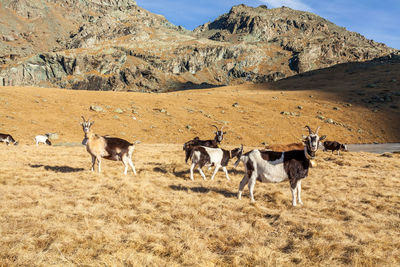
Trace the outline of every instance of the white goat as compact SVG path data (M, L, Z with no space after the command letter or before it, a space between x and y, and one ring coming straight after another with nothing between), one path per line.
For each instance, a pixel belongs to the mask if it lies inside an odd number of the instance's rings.
M213 148L202 146L195 146L190 153L190 158L192 162L190 169L190 176L191 180L194 180L193 175L193 171L197 164L198 166L198 170L205 181L206 178L201 168L206 165L210 167L213 165L216 167L211 178L212 181L221 166L226 175L227 180L230 180L226 167L230 159L236 156L238 156L241 149L237 148L231 151L218 148Z
M52 145L52 144L49 139L49 134L44 134L46 135L39 135L35 136L35 140L37 147L39 143L47 144L48 145Z

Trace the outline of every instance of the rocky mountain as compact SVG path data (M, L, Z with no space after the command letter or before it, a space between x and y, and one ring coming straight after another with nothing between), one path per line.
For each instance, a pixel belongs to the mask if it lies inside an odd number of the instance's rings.
M269 9L265 6L254 8L243 5L234 6L229 13L224 14L214 21L198 27L192 32L168 22L164 17L149 12L136 5L135 1L127 0L67 0L63 1L49 0L38 1L18 0L2 0L0 4L0 85L29 85L94 90L139 91L155 91L159 92L190 88L199 88L248 82L258 83L275 80L311 70L327 67L339 63L353 61L363 61L387 55L395 51L383 44L368 40L358 33L350 32L312 13L298 11L287 8Z
M265 6L261 6L257 8L251 8L244 5L239 5L233 7L228 14L223 15L213 22L205 24L194 30L200 36L219 41L257 43L270 46L273 45L290 52L292 56L289 61L289 67L296 72L302 72L330 66L335 64L352 61L363 61L372 59L390 51L384 44L368 40L360 34L348 31L344 28L336 25L312 13L299 11L284 7L277 9L269 9Z

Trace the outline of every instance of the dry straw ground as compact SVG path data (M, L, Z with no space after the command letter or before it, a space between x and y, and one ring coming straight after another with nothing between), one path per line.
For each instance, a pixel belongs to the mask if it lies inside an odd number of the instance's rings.
M55 147L27 145L1 147L0 180L0 266L31 265L92 265L163 266L262 265L281 266L297 264L301 266L319 265L394 266L400 264L400 197L398 193L400 185L400 156L395 154L390 158L368 153L347 153L342 156L319 152L317 165L303 183L303 207L292 208L288 183L272 184L256 184L255 192L256 204L250 204L247 187L242 200L236 199L237 187L244 173L242 165L235 171L230 168L231 182L226 181L222 170L213 181L203 181L196 171L194 181L189 180L188 165L184 165L181 145L159 144L139 144L134 155L138 173L135 177L131 172L126 176L122 175L123 168L120 162L104 161L102 174L89 172L90 159L84 147Z
M342 157L319 151L317 165L303 183L303 207L291 208L289 183L255 185L256 204L250 204L246 187L242 201L236 199L238 185L243 175L243 165L236 170L229 168L232 181L228 182L221 171L214 181L203 181L196 172L194 181L189 180L188 165L184 164L183 142L197 135L203 138L213 138L211 124L226 125L227 133L222 146L232 148L243 143L246 150L265 142L272 144L298 142L306 124L313 126L322 125L320 133L328 135L328 139L354 143L400 141L399 97L393 97L392 102L380 104L378 108L365 103L360 99L388 91L399 92L399 82L393 82L392 74L400 75L400 70L381 67L366 75L362 72L349 74L324 72L319 76L290 79L271 85L241 86L160 94L101 92L82 92L55 89L0 87L0 132L10 133L21 142L19 146L0 146L0 266L98 265L157 266L269 265L332 266L341 265L364 266L395 266L400 264L400 196L400 155L389 157L365 153L345 153ZM83 146L33 146L33 136L47 132L57 132L61 138L55 142L81 142L83 135L79 125L81 114L95 119L94 132L141 141L133 155L139 175L122 175L122 163L104 161L102 174L89 172L90 158ZM317 118L320 114L348 126L329 124ZM89 105L101 105L105 111L98 113L89 111ZM373 89L359 86L374 82L379 77L380 81ZM281 111L296 112L301 116L281 115ZM113 112L117 108L124 110L122 114Z

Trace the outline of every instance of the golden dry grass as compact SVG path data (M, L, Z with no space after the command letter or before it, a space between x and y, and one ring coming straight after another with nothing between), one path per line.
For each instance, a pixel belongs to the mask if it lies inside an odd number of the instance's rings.
M399 266L400 186L400 156L387 157L365 153L346 153L342 156L319 152L317 165L303 183L303 207L291 208L291 196L288 183L255 185L256 204L250 204L247 187L241 201L235 198L243 172L242 164L235 172L230 166L230 183L220 171L214 181L203 181L196 171L194 182L189 179L189 166L184 163L183 143L197 135L203 138L213 138L211 124L226 125L227 132L222 147L231 148L243 143L247 150L264 142L271 144L285 144L298 142L306 124L315 127L322 124L320 133L328 135L328 139L350 143L395 142L400 140L399 110L388 105L400 105L400 98L395 96L390 104L381 105L378 112L362 102L354 91L373 76L381 78L378 88L364 89L367 94L376 94L384 90L399 91L399 84L391 82L393 70L376 69L370 76L352 74L350 80L339 73L329 77L329 70L321 76L285 80L274 84L237 86L160 94L96 92L38 88L0 87L0 132L12 134L20 142L19 146L0 146L0 266L98 265L157 266L269 265L332 266L341 265L364 266ZM96 133L113 135L133 141L141 140L133 156L139 174L124 176L122 162L103 161L103 174L89 172L90 158L84 147L63 147L33 146L33 136L47 132L57 132L61 138L52 142L82 142L83 134L79 125L81 114L95 121L93 129ZM325 123L316 117L321 114L351 127L351 131L344 127ZM102 106L106 112L96 113L88 110L93 104ZM281 115L281 111L301 113L298 117ZM115 108L123 108L124 114L114 113Z
M236 198L238 185L243 175L243 165L235 171L230 167L231 182L226 180L221 170L213 181L203 181L196 171L194 182L189 179L188 166L183 161L184 156L180 145L166 144L138 144L134 153L134 161L139 174L135 176L130 172L124 177L122 162L104 161L102 174L89 172L90 158L84 147L55 147L27 145L0 147L0 266L96 265L163 266L192 265L196 266L231 265L235 266L252 265L288 266L296 264L300 266L320 265L325 266L349 265L356 266L395 266L400 264L400 197L398 193L400 186L400 156L395 154L391 158L369 153L345 153L340 156L319 152L316 168L311 169L309 177L303 182L303 207L291 208L291 196L288 183L272 184L257 183L255 189L256 204L250 204L247 187L242 200ZM211 177L211 172L206 172L207 177Z

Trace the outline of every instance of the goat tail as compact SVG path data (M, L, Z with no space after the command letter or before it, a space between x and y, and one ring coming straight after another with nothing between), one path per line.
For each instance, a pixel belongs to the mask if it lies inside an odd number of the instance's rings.
M133 144L129 146L128 149L128 154L129 158L131 158L135 148L135 145Z
M129 147L128 150L128 154L130 158L131 158L134 151L135 147L136 144L140 144L142 142L138 140L134 141Z

